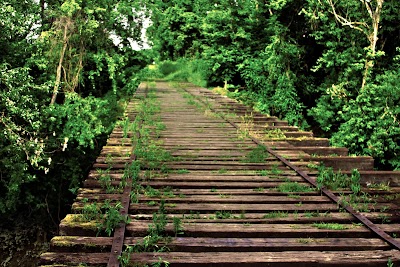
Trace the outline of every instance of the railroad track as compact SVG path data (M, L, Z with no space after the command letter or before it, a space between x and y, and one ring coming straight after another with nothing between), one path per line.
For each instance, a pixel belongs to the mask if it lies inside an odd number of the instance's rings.
M170 84L161 81L141 85L136 96L128 106L126 116L114 130L78 195L71 213L60 223L60 236L52 238L50 251L41 256L41 266L289 266L397 266L400 262L397 238L400 234L398 205L400 197L399 172L373 171L373 160L369 157L349 157L345 148L331 148L327 139L313 137L312 133L301 131L274 117L264 116L234 101L190 84ZM317 183L318 167L322 162L325 166L325 176L334 175L329 167L342 172L334 179L342 179L346 173L349 181L359 174L362 192L350 187L330 190ZM355 216L347 211L355 212Z

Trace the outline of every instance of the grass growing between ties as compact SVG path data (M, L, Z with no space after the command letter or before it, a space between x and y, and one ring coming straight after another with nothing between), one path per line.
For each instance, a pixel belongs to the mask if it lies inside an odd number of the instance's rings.
M260 145L258 145L258 146L249 152L246 156L246 158L241 162L250 163L264 163L269 156L270 156L265 147Z
M307 185L304 185L297 182L286 182L281 184L277 187L277 191L280 192L286 193L301 192L311 192L315 191L314 189Z
M185 174L190 173L190 171L186 169L180 169L175 172L178 174Z
M157 139L166 128L159 115L160 111L159 102L151 89L145 98L137 105L137 113L134 124L134 127L136 135L132 136L132 143L135 148L133 152L137 159L125 168L126 175L132 180L131 203L138 203L141 197L154 198L145 204L152 206L159 206L158 211L154 213L152 222L149 226L147 235L135 244L131 246L126 246L124 251L119 258L121 266L131 266L131 254L143 252L163 252L168 251L168 243L174 238L168 235L166 229L168 222L166 207L173 207L177 204L165 204L165 198L172 198L177 197L174 193L172 187L154 188L148 185L143 187L142 183L151 178L154 173L158 176L166 175L170 171L165 163L172 161L173 157L161 146L161 142ZM173 218L172 224L175 237L182 234L184 229L180 218ZM151 266L167 266L170 264L160 258L156 263L151 264ZM178 171L180 173L188 173L183 169ZM178 197L185 197L182 193Z
M342 173L340 171L334 172L332 168L327 168L323 166L318 167L319 173L317 179L317 183L319 188L325 187L331 190L343 190L350 189L350 193L340 193L340 200L339 204L342 206L349 206L359 212L370 212L373 208L374 210L377 203L374 197L367 193L361 191L360 178L360 174L357 169L353 169L350 176Z
M257 188L254 188L253 191L256 192L264 192L265 190L265 188L261 187Z
M176 197L171 188L162 188L156 189L149 186L143 187L142 182L148 177L150 172L159 173L164 173L169 171L164 162L172 161L172 157L166 150L161 147L159 141L155 140L165 128L161 121L159 114L160 110L158 101L154 93L149 91L146 98L138 99L134 121L125 120L122 124L124 133L124 138L130 136L136 159L125 165L124 173L119 181L118 186L111 173L113 166L113 159L111 155L107 155L105 162L109 168L105 169L99 169L97 172L98 181L103 189L108 193L121 193L129 182L132 189L130 195L131 203L138 203L141 196L156 198L147 204L151 205L160 206L158 212L153 214L153 223L149 226L148 235L139 243L133 246L126 248L123 254L120 258L121 265L128 266L131 252L152 251L163 251L167 250L166 246L160 246L159 242L165 242L169 238L166 234L165 227L167 223L165 208L165 202L162 198L169 198ZM97 234L103 234L111 236L120 223L129 223L130 218L126 216L122 216L120 212L122 206L120 202L113 202L109 200L105 200L103 204L89 203L87 199L83 199L84 205L77 219L80 222L84 222L91 226L93 229L97 229ZM174 228L176 232L175 236L184 232L180 221L174 219ZM161 260L157 263L152 266L165 266L169 264Z
M148 252L165 252L169 251L167 244L172 240L171 236L167 235L166 227L168 223L165 200L161 200L160 202L153 201L152 206L160 205L157 212L153 213L152 222L149 226L147 235L135 244L131 246L126 246L121 256L119 256L119 260L122 266L130 266L131 254L135 253ZM175 237L183 233L184 228L183 228L181 220L178 218L173 218L173 229ZM152 264L151 266L168 266L169 263L161 259L157 262Z
M385 183L383 182L379 183L367 183L367 187L371 189L383 191L390 191L391 187L390 189L390 182Z
M165 201L161 200L158 211L155 213L153 213L153 222L149 225L148 230L148 234L135 244L131 246L126 246L121 256L119 256L119 260L122 266L131 266L130 264L131 258L133 253L150 252L169 252L168 243L172 242L172 237L167 234L167 230L166 228L168 223L167 214L165 206ZM175 216L172 221L174 237L184 234L184 228L181 219ZM169 263L165 261L160 258L158 262L152 264L151 266L169 266ZM143 266L149 266L148 264Z
M345 188L350 188L354 194L358 194L361 190L360 181L360 174L357 169L353 169L352 173L350 177L346 175L341 173L340 171L334 172L333 169L334 168L321 166L318 168L319 174L318 172L317 183L319 188L325 187L331 190L335 190Z
M304 217L308 218L319 217L329 217L330 215L329 211L328 211L321 213L318 211L307 211L305 212L304 213Z
M284 218L288 217L288 212L278 211L272 211L274 212L269 212L264 215L263 216L264 219L271 219L280 218Z
M86 223L93 222L98 234L103 232L107 234L107 236L111 236L116 227L122 222L129 223L130 220L129 217L121 215L119 211L122 207L121 203L117 202L116 204L112 204L110 200L107 200L102 204L93 203L89 204L85 204L75 222L81 222ZM84 199L84 203L87 203L88 199Z
M284 133L281 129L277 128L275 129L265 129L264 132L264 138L267 139L286 139L286 137Z
M320 222L322 223L314 223L313 226L319 229L336 230L344 230L349 229L349 227L345 225L337 223L326 223Z
M261 176L267 176L271 173L267 170L259 170L257 173Z
M376 198L378 197L374 197L367 193L363 192L360 193L356 194L354 193L350 194L346 194L340 193L340 204L343 206L350 206L354 209L359 212L370 212L372 208L374 210L377 203ZM381 212L385 212L385 210L381 210Z

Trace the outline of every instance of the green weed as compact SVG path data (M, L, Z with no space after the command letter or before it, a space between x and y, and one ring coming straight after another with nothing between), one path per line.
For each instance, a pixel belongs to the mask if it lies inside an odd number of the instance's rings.
M181 219L177 217L173 217L173 225L175 236L176 237L178 236L176 235L184 234L184 230Z
M282 130L278 128L274 129L266 129L264 130L265 138L268 139L286 139L286 136Z
M179 174L186 174L191 172L186 169L179 169L181 170L177 170L176 173Z
M314 189L307 185L300 184L297 182L286 182L280 184L277 189L280 192L288 193L297 192L310 192L314 191Z
M279 218L283 218L288 217L288 212L278 211L272 211L274 212L269 212L264 215L263 218L266 219Z
M265 188L261 187L253 189L253 191L258 192L264 192L265 190Z
M336 223L326 223L322 222L320 223L314 223L313 226L319 229L339 230L345 230L349 228L348 226L342 224Z
M271 171L272 174L277 175L282 174L283 172L283 171L279 169L279 165L273 165Z
M357 169L353 169L351 177L341 173L340 171L336 172L333 171L333 168L329 167L320 166L318 175L317 179L317 183L319 188L326 187L332 190L336 190L340 188L350 188L355 194L359 193L361 189L360 182L360 174Z
M270 156L265 147L260 145L259 145L251 151L246 155L246 158L241 162L252 163L262 163Z
M264 176L268 176L270 172L267 170L261 170L257 172L260 174L258 175Z
M221 169L219 169L218 172L219 174L223 174L227 173L227 170L223 168Z

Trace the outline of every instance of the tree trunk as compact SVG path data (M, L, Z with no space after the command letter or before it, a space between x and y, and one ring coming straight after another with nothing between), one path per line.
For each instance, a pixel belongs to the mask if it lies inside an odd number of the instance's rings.
M60 85L61 80L61 76L62 66L66 49L67 49L68 41L67 35L68 27L68 22L66 22L64 26L63 45L63 47L60 54L59 64L58 65L56 75L56 81L54 86L52 98L50 104L51 105L53 105L55 102L57 97L58 91L58 89Z
M377 4L375 11L372 10L368 3L366 3L366 6L372 20L372 26L373 30L368 37L370 43L369 50L370 55L367 55L362 83L361 90L364 90L369 75L370 69L372 69L374 65L375 62L376 50L377 43L379 38L378 37L379 27L380 21L380 17L384 0L376 0Z
M42 26L43 28L45 17L44 13L45 11L45 0L40 0L41 14L41 18Z

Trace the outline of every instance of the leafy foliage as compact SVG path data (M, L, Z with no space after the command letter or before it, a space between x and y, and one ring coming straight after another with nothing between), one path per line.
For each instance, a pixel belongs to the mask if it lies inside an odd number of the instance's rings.
M142 7L140 3L133 4L128 1L84 1L76 0L54 1L8 1L0 4L0 23L2 30L0 45L4 50L0 58L0 213L5 220L12 217L24 206L24 215L35 214L43 218L42 212L47 213L47 218L56 225L71 198L71 192L75 192L93 160L96 156L122 110L124 98L129 97L137 87L141 74L139 70L150 60L145 51L137 52L130 47L130 42L139 39L141 32L141 22L145 17L141 11Z
M399 125L400 111L398 104L400 101L400 81L399 77L400 73L399 69L386 72L382 75L377 76L376 84L367 85L366 90L360 93L355 100L351 100L345 107L341 115L344 121L340 126L339 131L333 135L332 142L336 145L348 147L352 153L356 153L373 156L378 159L381 166L389 165L399 169L400 165L399 154L400 156L400 129Z

